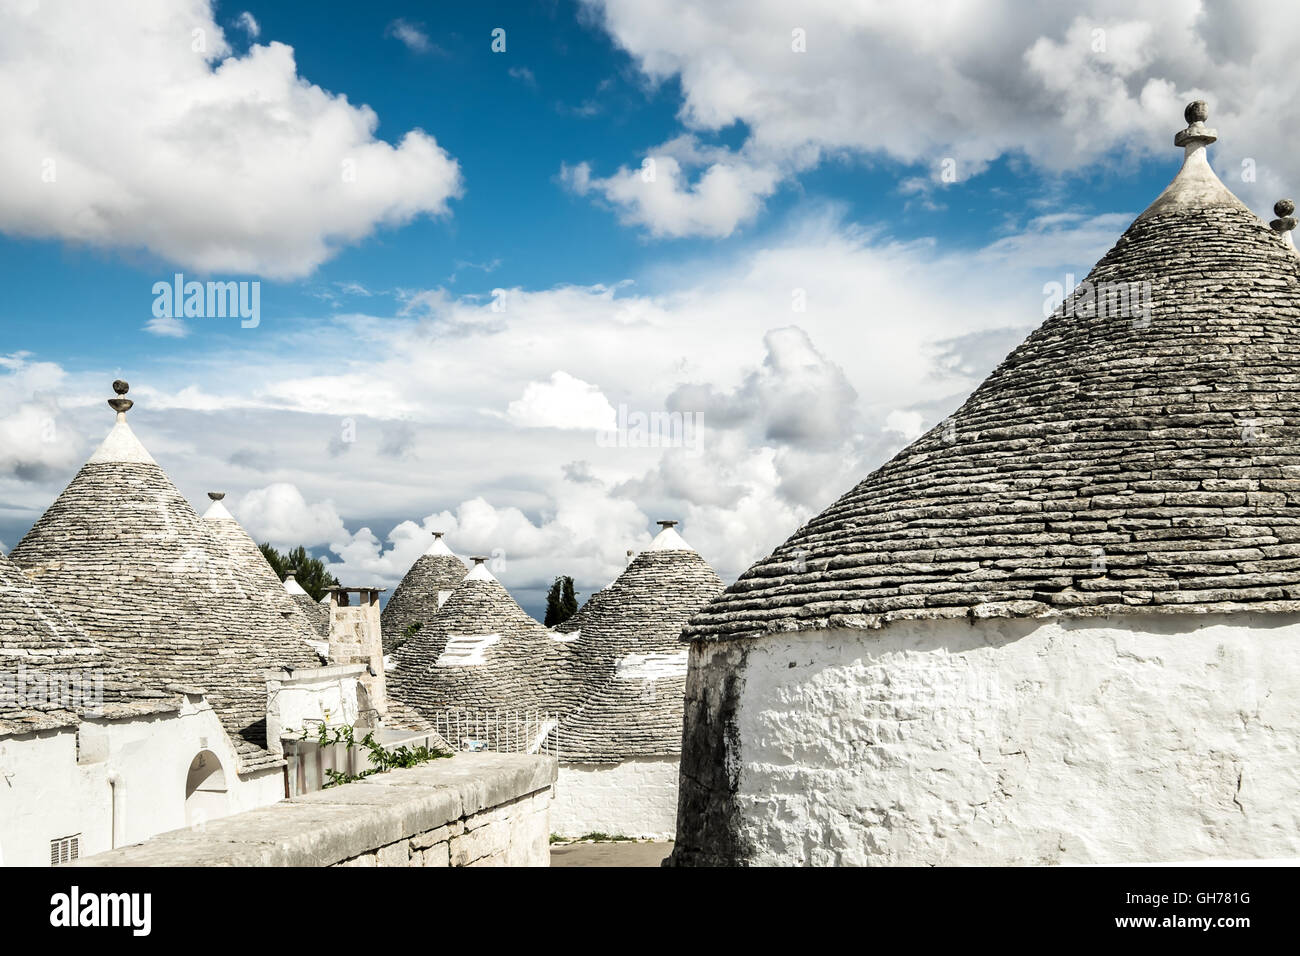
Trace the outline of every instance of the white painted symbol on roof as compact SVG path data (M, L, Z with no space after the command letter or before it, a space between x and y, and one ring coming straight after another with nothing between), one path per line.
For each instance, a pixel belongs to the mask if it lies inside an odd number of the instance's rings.
M488 634L486 635L451 635L442 653L436 661L436 666L474 666L486 663L485 653L488 647L500 641L500 634Z
M639 654L630 654L620 659L616 664L615 679L651 681L670 677L685 676L687 672L687 650L670 654L657 653Z

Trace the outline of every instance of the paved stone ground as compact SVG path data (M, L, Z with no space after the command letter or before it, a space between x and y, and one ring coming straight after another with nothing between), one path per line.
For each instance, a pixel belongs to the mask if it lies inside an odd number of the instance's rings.
M656 867L672 852L673 842L583 842L551 846L551 867Z

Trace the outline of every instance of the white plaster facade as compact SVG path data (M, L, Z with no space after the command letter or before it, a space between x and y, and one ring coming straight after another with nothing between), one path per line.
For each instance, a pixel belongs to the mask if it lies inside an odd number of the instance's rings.
M1007 864L1086 863L1300 857L1300 617L1246 614L1085 619L902 622L876 631L836 630L773 635L734 644L695 644L692 667L717 654L733 656L743 682L736 714L738 752L729 745L724 761L738 776L735 825L755 864Z
M308 737L314 737L322 725L330 728L356 724L364 692L359 695L359 679L365 671L365 664L348 664L296 670L291 674L271 672L265 673L268 689L267 718L267 746L272 753L283 754L282 737L286 735L299 736L306 730Z
M627 759L618 765L596 764L561 764L551 811L551 828L558 835L575 837L597 832L620 836L672 840L675 831L677 810L679 757L673 755Z
M82 857L147 838L155 834L276 802L284 797L283 770L275 767L238 777L235 752L214 711L200 695L186 695L181 711L118 720L83 719L78 727L0 738L0 864L43 866L50 863L50 841L77 835ZM206 764L201 773L190 774L201 753ZM187 795L187 781L200 781L199 789Z

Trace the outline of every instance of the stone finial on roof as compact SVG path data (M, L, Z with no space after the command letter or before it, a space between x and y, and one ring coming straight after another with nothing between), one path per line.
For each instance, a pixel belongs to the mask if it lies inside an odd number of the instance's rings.
M1204 101L1198 100L1187 105L1184 114L1188 127L1176 133L1174 143L1185 150L1182 166L1170 184L1137 219L1143 220L1165 215L1207 209L1245 211L1246 207L1224 185L1212 169L1208 160L1207 147L1217 140L1217 131L1206 127L1205 121L1208 117L1208 107Z
M309 601L311 600L304 589L296 580L296 569L287 569L283 583L284 590L295 597L301 595ZM329 635L327 626L325 629L325 636ZM324 597L328 598L328 594Z
M424 553L427 556L432 556L453 557L453 553L443 540L444 532L440 531L432 531L433 540Z
M1294 215L1295 211L1295 203L1289 199L1283 199L1274 204L1274 213L1278 217L1270 222L1271 227L1291 248L1295 247L1291 232L1296 228L1298 220Z
M655 523L661 526L661 531L656 535L649 546L649 550L654 551L676 550L689 551L693 550L674 528L679 523L675 520L661 520Z
M133 401L124 397L129 390L129 384L123 380L115 380L112 384L113 389L118 397L107 400L108 405L116 412L119 421L124 421L126 412L133 408Z
M207 493L207 497L214 502L223 500L226 494L225 492L219 492L209 491Z
M484 581L482 580L495 581L495 577L491 572L486 563L489 560L487 556L472 556L471 560L475 563L466 576L464 580Z
M1202 100L1190 102L1185 109L1184 116L1189 127L1175 134L1175 145L1189 149L1199 146L1203 147L1217 141L1217 131L1207 128L1204 124L1208 116L1208 104Z

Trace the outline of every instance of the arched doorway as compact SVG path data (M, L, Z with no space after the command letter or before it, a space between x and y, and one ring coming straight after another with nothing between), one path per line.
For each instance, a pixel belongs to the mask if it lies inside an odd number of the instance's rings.
M198 753L191 762L186 781L185 811L187 825L194 825L225 816L227 812L227 788L224 770L217 756L208 749Z

